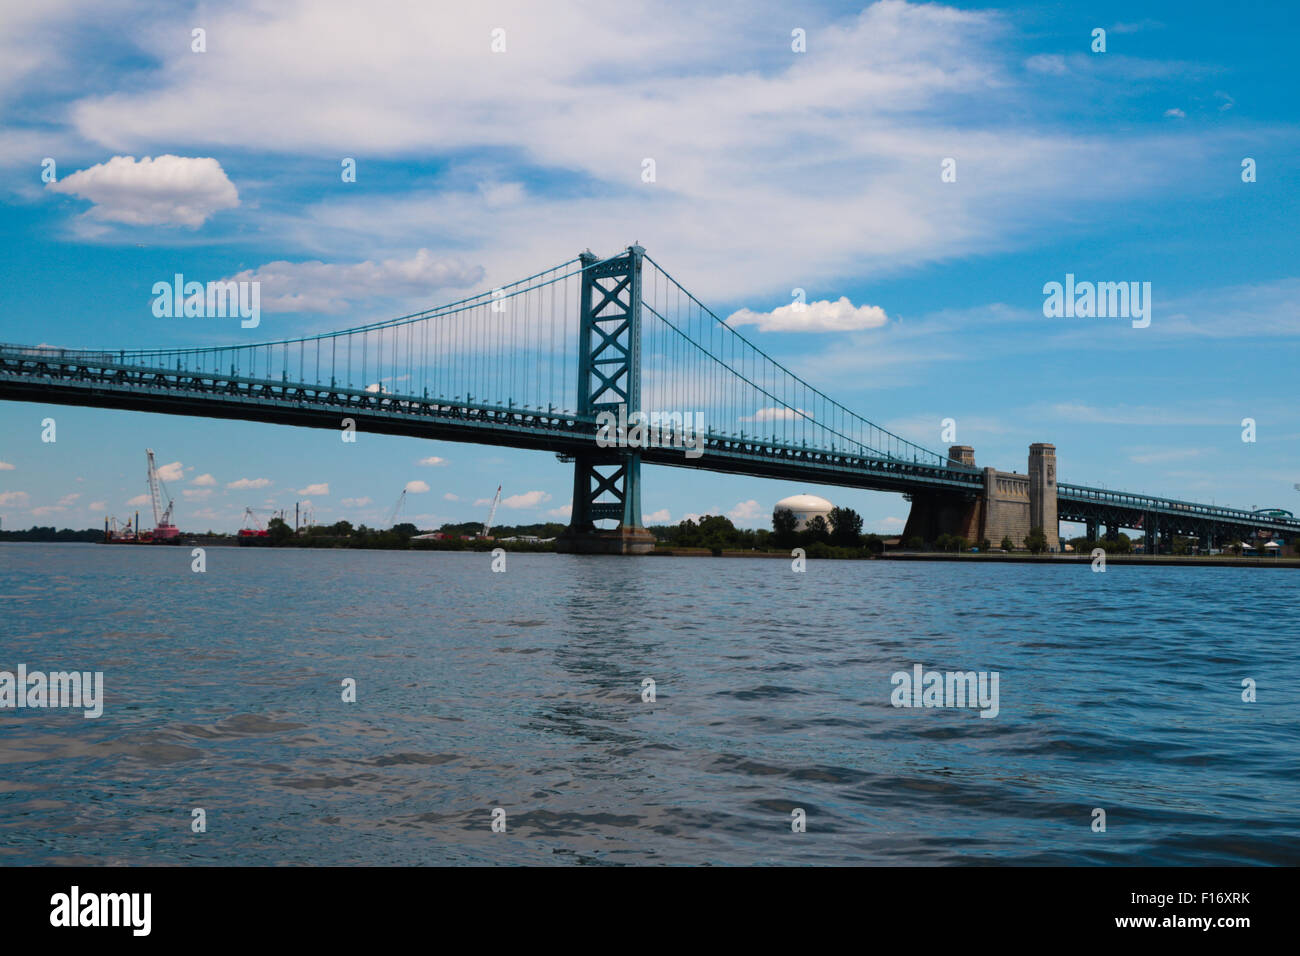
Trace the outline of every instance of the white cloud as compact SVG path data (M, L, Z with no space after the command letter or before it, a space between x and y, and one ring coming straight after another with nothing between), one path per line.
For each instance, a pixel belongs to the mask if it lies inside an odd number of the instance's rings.
M158 477L164 481L179 481L183 479L183 468L181 462L178 461L157 466Z
M1135 33L1148 29L1159 29L1164 27L1163 22L1148 18L1141 19L1143 20L1132 22L1117 22L1111 28L1111 32L1121 34Z
M236 490L245 489L257 489L269 486L272 482L268 479L262 478L252 479L242 478L227 484L227 489L232 489Z
M799 420L804 421L813 419L812 414L802 409L783 407L770 407L758 409L752 416L742 416L739 420L743 422L766 422L788 420Z
M8 462L0 461L0 471L6 471L15 469L14 465Z
M444 500L455 502L460 500L458 496L450 492L448 492L443 495Z
M430 490L430 486L425 482L421 480L413 480L406 483L405 490L409 493L425 493Z
M87 215L99 220L137 225L182 225L197 229L216 211L239 206L237 190L215 158L189 158L166 154L156 158L144 157L138 163L132 156L115 156L108 161L79 171L45 187L52 192L73 195L94 203Z
M136 35L141 59L160 64L137 83L83 96L67 112L79 135L116 151L183 142L219 155L275 149L289 155L348 156L364 141L369 155L438 157L448 168L436 181L386 196L355 187L330 189L303 211L267 201L255 226L287 247L345 259L361 246L402 258L430 235L455 236L455 248L500 281L518 278L520 263L550 264L582 242L603 251L622 247L630 221L648 249L694 269L682 279L706 300L807 286L848 275L862 278L960 255L996 251L1078 222L1078 210L1186 186L1167 177L1168 165L1193 153L1193 136L1117 128L1061 133L1031 76L1018 69L1007 15L927 3L876 2L848 16L817 12L808 55L778 54L770 29L785 13L773 0L759 0L744 17L703 4L636 5L617 19L595 18L581 1L424 7L377 0L365 25L344 0L320 0L309 5L230 5L208 15L209 34L240 37L197 59L175 36L184 19L162 19ZM980 189L939 189L937 160L947 155L978 172ZM493 57L479 41L500 21L512 24L510 54ZM506 152L528 168L498 173L480 158ZM1093 80L1129 96L1129 76L1112 68ZM534 174L583 188L526 190L518 184ZM638 179L645 156L658 158L658 181L649 187ZM238 122L218 122L233 101L240 104ZM293 282L283 294L313 296L308 286ZM969 122L973 111L996 118L991 125ZM717 222L728 223L728 243L717 242ZM361 159L359 182L378 171ZM593 115L601 123L576 124L572 117ZM262 187L274 198L278 180Z
M344 498L341 502L342 506L350 508L358 508L367 506L372 504L372 499L367 496L352 498Z
M211 496L212 490L208 488L188 488L182 490L183 497L188 500L204 500Z
M435 456L419 459L418 464L428 466L441 466L446 464L446 460L443 458Z
M1170 118L1185 118L1186 114L1182 109L1176 108L1171 108L1166 110L1163 115Z
M107 503L104 501L96 501L90 503L87 507L88 510L94 512L101 512L107 510Z
M1163 427L1168 426L1224 426L1228 428L1239 427L1231 412L1220 414L1205 410L1193 411L1183 404L1174 407L1158 406L1132 406L1122 405L1105 408L1077 403L1058 403L1050 407L1051 414L1058 420L1090 424Z
M666 524L671 523L671 515L669 509L661 509L653 513L644 515L643 518L643 524L647 525L654 524Z
M1183 460L1200 456L1204 452L1200 449L1194 448L1179 448L1144 452L1130 455L1129 460L1137 464L1152 464Z
M882 307L866 305L855 307L846 296L842 296L835 302L823 300L804 304L793 303L779 307L769 312L755 312L747 308L736 311L726 320L731 326L756 325L760 331L832 332L855 331L879 327L887 323L887 317Z
M1064 75L1067 71L1065 57L1059 54L1039 54L1028 58L1025 62L1026 68L1033 72L1054 75Z
M269 312L339 312L348 309L352 302L361 302L378 297L413 298L428 297L434 290L472 286L483 281L484 269L453 258L440 257L422 247L410 258L335 264L318 261L300 262L277 261L235 274L229 281L254 281L260 283L261 307Z
M43 517L55 513L63 512L67 510L63 505L53 505L51 506L39 506L31 509L31 515L38 517Z
M217 481L211 474L205 473L194 478L191 483L196 486L203 487L211 487L216 485Z
M770 511L759 504L757 500L751 499L734 506L727 514L731 521L739 526L753 527L752 522L757 521L764 524L770 517ZM752 523L746 525L741 523Z
M58 504L61 506L69 506L82 496L80 493L70 493L60 498Z
M129 499L126 503L127 505L133 507L138 507L150 504L151 500L150 496L145 494L141 494Z
M559 520L566 520L571 517L572 507L571 503L551 509L546 512L546 516Z
M329 483L317 483L311 484L302 489L298 489L295 493L301 495L329 495Z
M508 508L515 509L533 508L543 503L551 500L551 495L543 491L530 491L522 494L509 496L502 499L501 504Z

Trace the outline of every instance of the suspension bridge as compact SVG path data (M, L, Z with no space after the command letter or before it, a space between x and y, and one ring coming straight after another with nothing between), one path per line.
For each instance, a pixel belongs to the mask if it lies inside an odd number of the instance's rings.
M640 490L642 463L904 493L913 503L907 528L930 540L942 531L998 540L1000 531L1041 526L1055 546L1058 520L1080 521L1113 536L1123 527L1143 530L1152 552L1173 533L1215 543L1264 531L1292 539L1300 534L1300 520L1190 502L1056 483L1053 446L1031 445L1029 476L975 467L971 449L958 445L941 454L906 440L853 412L777 362L701 303L638 245L603 259L589 252L525 279L427 311L349 329L289 339L198 348L95 350L0 344L0 399L123 409L401 435L549 451L574 466L571 524L557 544L563 551L642 554L654 541L642 526Z

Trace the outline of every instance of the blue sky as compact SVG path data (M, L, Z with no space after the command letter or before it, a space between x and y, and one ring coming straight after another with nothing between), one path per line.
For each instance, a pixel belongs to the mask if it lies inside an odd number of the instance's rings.
M363 23L347 3L177 4L59 2L0 12L0 341L108 348L232 344L353 326L456 299L562 262L587 247L606 255L636 240L718 314L772 312L803 287L810 302L850 300L858 327L827 329L812 308L799 329L743 328L765 351L858 413L924 446L942 449L941 420L951 417L979 463L1024 472L1030 442L1055 442L1062 480L1244 506L1300 508L1300 421L1296 393L1300 128L1292 67L1297 15L1283 3L1242 12L1198 4L621 4L619 17L595 18L580 4L369 4ZM184 529L236 529L246 506L269 510L310 498L319 521L382 522L409 481L429 486L409 496L404 516L426 526L485 517L484 500L503 484L500 524L562 519L570 502L570 468L541 453L375 436L345 447L329 432L128 412L0 403L0 511L6 528L43 524L85 528L131 512L144 488L144 447L157 450ZM810 490L860 510L869 530L899 531L908 506L899 496L646 467L642 508L656 522L721 511L744 526L765 526L775 500ZM150 288L178 272L203 282L247 273L264 283L261 327L244 331L235 320L154 318ZM1070 273L1081 280L1151 282L1152 324L1139 330L1121 318L1045 318L1042 287ZM58 442L40 442L40 420L57 419ZM341 180L343 157L357 159L356 183ZM192 52L192 28L206 30L206 53ZM44 158L55 159L58 183L41 181ZM956 159L956 182L941 182L943 159ZM1256 420L1256 442L1242 442L1242 419ZM1106 52L1091 52L1094 28L1106 30ZM641 182L643 158L655 158L655 182ZM506 52L491 52L493 29L505 29ZM793 29L806 31L806 53L791 51ZM1256 182L1241 181L1245 157L1256 160Z

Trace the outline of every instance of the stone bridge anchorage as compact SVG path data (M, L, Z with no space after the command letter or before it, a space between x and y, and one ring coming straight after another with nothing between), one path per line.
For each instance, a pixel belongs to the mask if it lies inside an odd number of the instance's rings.
M992 467L983 468L981 482L961 491L918 491L910 494L911 508L902 539L917 537L931 543L944 534L961 536L974 543L987 540L996 545L1008 536L1019 548L1035 526L1043 529L1049 550L1060 550L1055 446L1047 443L1036 443L1030 446L1027 474L1000 471ZM949 458L955 465L976 469L973 447L956 444L949 449Z
M1138 533L1148 554L1171 553L1174 536L1195 539L1203 550L1261 536L1280 537L1300 545L1300 521L1273 513L1251 511L1058 482L1055 445L1035 442L1029 449L1027 473L1006 472L990 467L977 470L972 446L952 445L948 451L950 468L978 479L963 487L917 489L906 494L912 504L902 539L917 537L931 543L944 534L960 536L973 542L988 541L995 547L1007 536L1019 547L1033 528L1042 528L1050 551L1062 549L1058 523L1062 521L1084 524L1088 539L1117 539L1122 529Z

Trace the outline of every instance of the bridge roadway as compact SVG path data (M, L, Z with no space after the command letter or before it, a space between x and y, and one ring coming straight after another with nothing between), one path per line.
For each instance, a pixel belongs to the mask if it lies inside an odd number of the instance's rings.
M598 455L595 419L553 409L478 404L468 398L418 397L359 389L120 363L115 353L0 345L0 399L231 419L338 430L344 418L352 418L358 431L543 450L565 456ZM700 457L687 459L681 446L644 447L644 463L865 489L907 493L922 490L946 491L963 498L977 498L983 491L983 471L950 461L947 466L882 457L868 449L823 449L709 432ZM1266 530L1291 540L1300 534L1300 519L1261 516L1248 511L1067 484L1058 484L1058 520L1136 529L1156 518L1162 532L1198 536Z
M112 361L112 353L36 349L0 344L0 399L143 411L341 430L343 418L353 418L357 431L543 450L570 457L580 454L600 456L595 419L553 409L478 404L469 399L407 396L394 393L123 364ZM706 434L702 456L688 460L670 432L664 446L641 449L644 463L906 493L922 487L947 489L974 497L982 490L983 474L975 469L905 461L871 454L870 450L845 451L782 444L756 438Z

